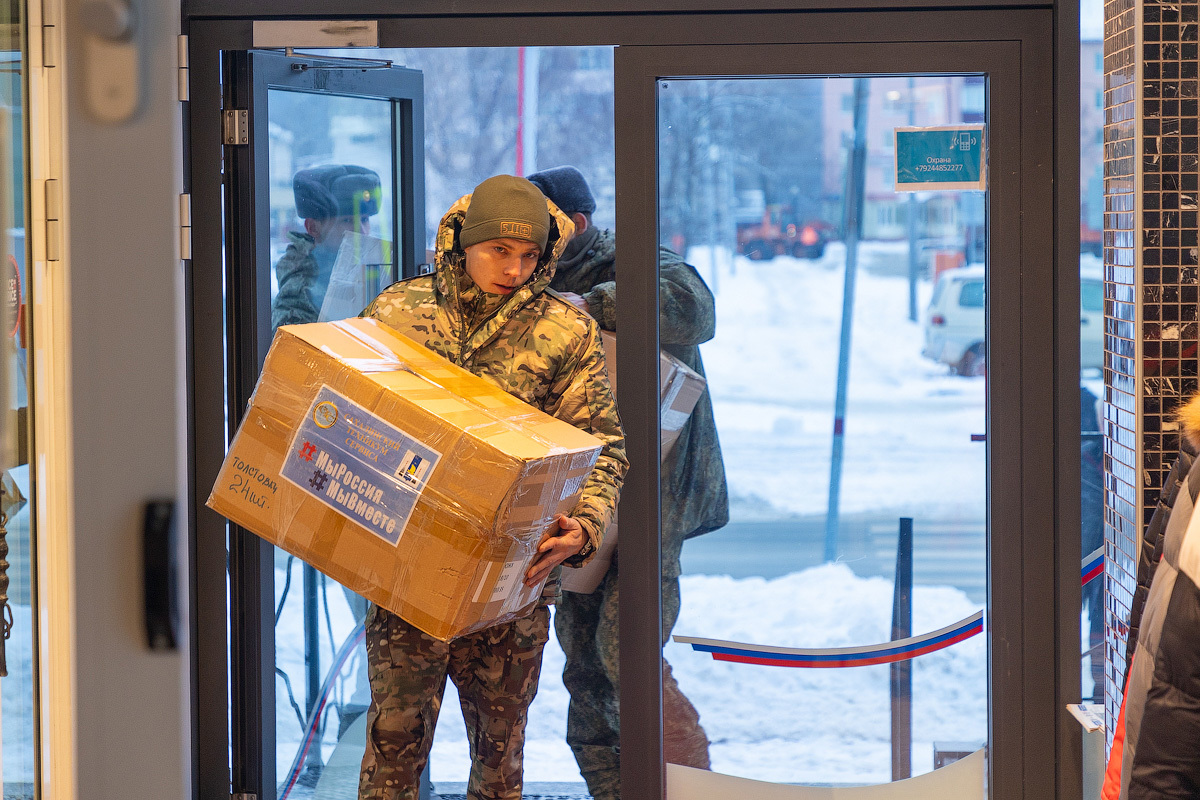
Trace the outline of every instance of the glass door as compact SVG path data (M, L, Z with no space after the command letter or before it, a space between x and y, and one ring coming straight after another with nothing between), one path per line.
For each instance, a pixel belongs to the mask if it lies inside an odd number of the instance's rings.
M1077 403L1078 366L1058 346L1079 308L1077 263L1064 273L1054 247L1053 127L1051 13L1010 11L635 15L595 13L592 26L564 28L555 17L399 18L380 25L380 50L351 53L422 66L427 93L440 91L425 61L387 48L460 48L473 43L616 44L610 85L601 53L572 59L585 74L571 78L542 64L539 125L552 118L570 144L597 151L615 142L611 172L596 153L585 172L620 233L622 289L616 305L618 396L632 466L621 499L620 595L605 612L619 620L619 705L594 706L612 735L602 743L625 800L696 796L681 776L814 784L886 783L905 769L893 752L890 667L867 664L814 669L765 663L798 653L946 643L910 659L909 746L895 748L915 776L970 766L968 790L996 798L1051 797L1071 740L1058 722L1078 683L1078 631L1061 609L1078 607L1078 542L1056 520L1079 497L1056 470L1066 439L1054 421ZM298 235L318 236L296 211L295 176L305 169L346 162L379 174L379 193L351 212L337 246L387 238L384 207L392 206L397 272L419 268L424 249L406 244L405 179L438 205L491 173L534 169L505 155L474 174L429 136L429 193L403 159L420 146L420 126L400 125L392 165L399 186L388 199L387 161L315 160L273 166L272 157L312 132L280 118L272 93L304 92L292 115L349 98L359 120L337 128L351 143L366 130L371 98L389 97L387 64L254 51L244 22L192 19L189 36L193 85L226 85L223 110L246 110L250 144L216 147L217 97L196 90L189 108L195 258L191 264L196 488L206 495L221 459L204 449L236 426L288 291L277 267ZM276 554L248 533L226 530L197 497L195 539L201 595L227 602L197 603L199 724L197 772L202 790L326 796L336 769L352 776L362 749L346 760L355 699L352 601ZM969 128L967 144L985 155L985 188L940 187L899 194L886 169L900 128ZM489 74L477 68L471 120L451 133L478 142L472 165L519 141L538 169L579 161L579 147L532 143L511 111L530 99L526 80L488 94ZM984 336L951 362L931 344L937 281L943 275L974 279L954 293L967 329ZM561 741L566 691L545 691L558 718L539 753L573 760ZM671 338L672 271L693 288L682 315L689 338ZM737 661L713 656L712 642L779 651ZM551 110L546 91L591 91L578 110ZM962 693L951 720L938 716L945 669ZM592 107L612 107L612 139L601 122L577 117ZM693 445L687 426L707 416L713 435ZM911 558L899 559L902 519L911 519ZM323 691L330 662L348 667ZM463 95L448 69L448 106ZM672 451L662 437L669 418L678 435ZM328 697L320 715L308 712L309 697ZM227 676L233 713L224 717ZM686 412L673 401L691 392Z
M27 185L27 71L24 5L14 2L0 16L0 267L3 271L5 294L0 310L0 328L3 332L3 354L0 360L0 471L0 795L7 797L34 797L39 781L39 704L37 623L35 497L38 482L30 468L33 379L30 341L31 273L26 244Z
M662 467L663 626L673 630L664 665L664 756L667 762L782 783L853 785L910 777L983 748L987 737L986 650L979 623L986 599L986 247L986 192L929 188L915 193L896 185L897 129L955 127L982 136L986 117L983 76L924 76L666 79L659 82L659 235L690 263L711 294L713 327L689 338L660 321L663 350L704 378L704 393ZM917 635L949 629L959 632L918 658L889 661ZM762 706L797 708L797 714L753 715ZM919 135L951 138L952 131L920 130ZM708 318L708 298L690 317Z
M379 59L253 51L229 56L225 83L231 93L224 114L227 169L241 179L227 199L233 281L239 287L231 333L240 343L229 407L243 409L277 327L355 317L380 290L401 277L415 275L425 261L423 160L422 73ZM367 602L287 553L236 527L230 534L230 606L232 610L232 721L245 750L234 747L234 774L261 782L264 797L292 798L354 794L364 741L365 710L370 701L362 633Z
M657 487L626 484L621 527L647 500L660 519L660 537L627 536L622 594L646 598L661 609L661 630L623 626L622 668L661 674L661 693L636 688L622 697L622 754L656 752L632 730L658 731L668 798L748 791L737 779L845 788L916 778L931 797L1005 796L1002 763L1021 754L1003 727L1017 691L1006 633L1019 615L1022 537L1020 453L1022 304L1022 263L1019 176L1013 176L1021 140L1019 74L1004 45L930 47L618 48L618 120L631 119L650 168L623 188L652 198L657 213L644 220L622 220L623 251L657 264L656 279L623 289L631 303L624 338L658 343L657 420L641 416L651 397L620 397L635 471L660 467Z

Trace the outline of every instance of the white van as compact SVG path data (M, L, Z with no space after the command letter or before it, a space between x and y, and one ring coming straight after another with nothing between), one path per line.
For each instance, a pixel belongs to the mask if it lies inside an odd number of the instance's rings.
M985 268L980 263L943 271L938 277L931 300L924 317L924 344L922 355L935 361L950 365L957 374L968 376L984 375L986 371L985 335ZM1103 365L1103 344L1104 322L1103 309L1104 289L1101 277L1088 274L1081 279L1081 369L1101 369Z

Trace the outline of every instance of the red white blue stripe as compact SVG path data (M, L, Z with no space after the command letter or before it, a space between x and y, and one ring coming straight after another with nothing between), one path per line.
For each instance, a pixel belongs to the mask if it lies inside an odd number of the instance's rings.
M674 641L690 644L695 651L710 652L715 660L751 664L806 668L837 668L876 665L907 660L948 647L980 633L983 628L983 610L944 628L918 636L874 645L843 648L791 648L749 644L684 636L673 636Z
M1103 573L1104 567L1104 546L1102 545L1083 559L1081 570L1081 584L1085 585Z
M845 648L788 648L685 636L672 636L674 641L691 645L694 651L712 653L713 660L762 665L807 668L842 668L900 662L943 649L980 633L983 627L983 610L967 618L944 628L918 636L875 645ZM1084 586L1104 572L1104 549L1102 545L1081 561L1081 582Z

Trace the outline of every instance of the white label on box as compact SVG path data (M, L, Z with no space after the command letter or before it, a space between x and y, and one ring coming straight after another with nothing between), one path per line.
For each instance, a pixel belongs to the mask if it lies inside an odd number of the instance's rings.
M441 456L437 451L323 384L295 434L281 470L282 477L306 493L390 543L396 544Z
M673 406L686 381L684 373L680 370L675 373L661 400L660 409L660 424L663 429L672 431L681 429L687 422L690 412L685 413L674 409Z
M522 585L524 559L516 557L510 552L510 557L505 563L493 589L489 603L507 599L512 592Z

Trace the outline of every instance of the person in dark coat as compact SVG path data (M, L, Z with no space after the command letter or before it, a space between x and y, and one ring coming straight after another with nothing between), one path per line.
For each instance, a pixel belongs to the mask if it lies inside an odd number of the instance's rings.
M1182 436L1180 457L1171 470L1141 544L1138 569L1138 585L1132 604L1125 673L1127 682L1102 793L1103 800L1179 800L1200 798L1200 561L1200 517L1196 508L1200 487L1200 466L1196 459L1200 446L1200 394L1190 399L1177 414Z
M618 551L598 588L590 594L565 592L555 614L555 630L567 658L563 680L571 695L566 737L594 800L617 800L620 796L618 634ZM680 610L680 554L685 539L720 528L728 522L728 496L723 463L709 394L704 392L661 468L662 638L666 643ZM551 287L594 317L603 330L616 331L616 285L617 263L614 231L592 225L595 200L585 178L574 166L559 166L527 177L576 224L576 232L560 259ZM663 349L703 376L699 345L715 335L715 300L698 272L673 251L659 248L660 343ZM664 754L667 762L709 769L708 740L695 709L680 688L664 658L663 675Z
M278 291L272 302L272 329L288 324L317 322L343 237L347 233L367 234L370 217L378 213L381 196L379 175L372 170L354 165L327 164L297 171L292 180L296 214L304 220L304 232L288 232L290 244L275 266Z

